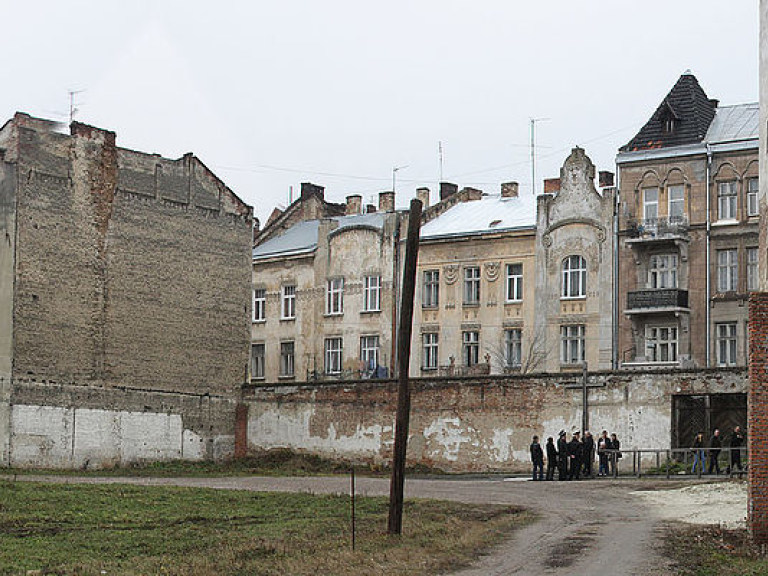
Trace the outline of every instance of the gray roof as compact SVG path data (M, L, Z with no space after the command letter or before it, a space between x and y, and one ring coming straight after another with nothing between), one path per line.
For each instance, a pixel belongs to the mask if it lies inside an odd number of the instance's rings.
M253 259L264 259L277 256L289 256L310 253L317 249L319 224L320 220L301 221L290 228L283 234L267 241L254 248L252 254ZM329 219L338 222L338 226L334 231L359 227L373 227L382 230L384 219L384 214L380 213L335 217Z
M424 239L483 234L522 228L535 228L536 219L535 198L530 195L515 197L503 197L499 195L484 195L481 199L457 204L424 225L421 229L420 237Z

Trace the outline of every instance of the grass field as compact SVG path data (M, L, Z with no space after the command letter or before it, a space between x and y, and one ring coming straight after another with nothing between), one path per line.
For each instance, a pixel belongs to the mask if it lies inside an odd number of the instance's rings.
M350 497L116 485L57 485L27 482L0 481L0 574L83 574L273 575L432 574L465 564L531 518L525 513L509 507L464 505L437 501L406 501L402 538L386 536L387 506L386 498L358 498L356 504L356 550L351 551Z
M746 529L726 530L716 527L690 527L676 526L669 530L665 543L665 553L676 562L677 572L680 576L768 576L768 561L750 541Z

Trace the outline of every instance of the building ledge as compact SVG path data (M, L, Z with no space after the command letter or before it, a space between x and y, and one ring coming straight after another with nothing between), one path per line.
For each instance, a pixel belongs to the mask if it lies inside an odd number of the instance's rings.
M659 307L650 307L626 309L623 313L627 316L657 314L674 314L676 317L680 314L690 314L690 309L686 307L672 306L661 306Z

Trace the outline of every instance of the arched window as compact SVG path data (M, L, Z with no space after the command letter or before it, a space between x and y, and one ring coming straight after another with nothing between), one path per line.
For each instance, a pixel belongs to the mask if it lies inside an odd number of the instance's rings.
M586 297L587 270L586 261L582 256L572 255L567 257L563 260L562 271L562 289L561 296L564 298Z

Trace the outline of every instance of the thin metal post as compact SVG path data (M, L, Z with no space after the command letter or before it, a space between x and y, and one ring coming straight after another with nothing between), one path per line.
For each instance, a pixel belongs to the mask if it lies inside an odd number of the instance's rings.
M588 370L586 361L583 366L582 375L582 408L583 406L582 415L582 434L584 434L588 428L589 421L588 416L588 390L587 386L588 374Z
M352 547L353 552L356 546L356 517L355 502L356 498L355 493L355 475L354 464L351 469L351 525Z
M409 367L416 273L422 205L418 199L412 199L410 205L405 261L403 275L403 284L398 335L398 355L397 359L398 375L398 398L390 491L388 534L401 534L405 469L410 410L410 393L408 373Z
M667 450L666 457L666 478L669 479L670 477L670 466L671 462L670 457L670 452L671 451Z

